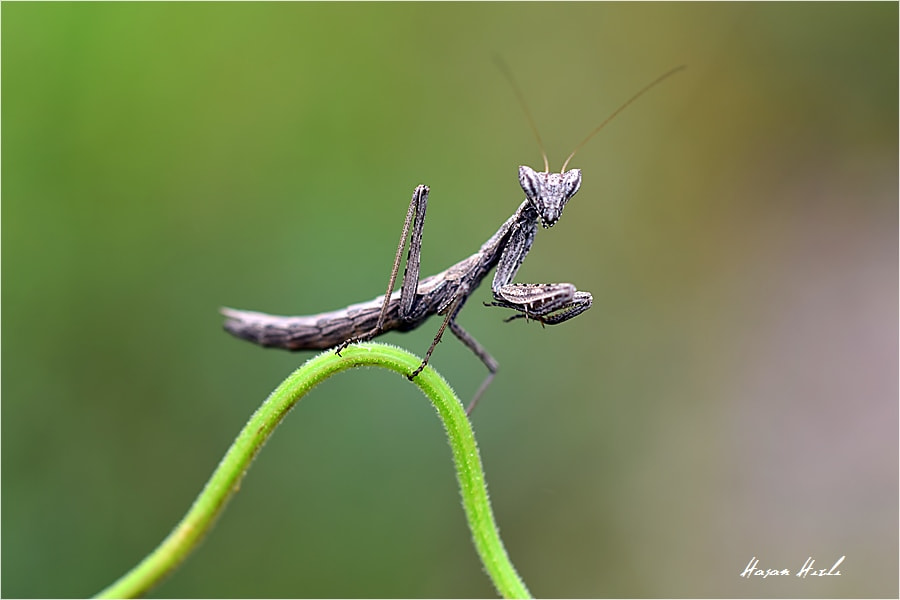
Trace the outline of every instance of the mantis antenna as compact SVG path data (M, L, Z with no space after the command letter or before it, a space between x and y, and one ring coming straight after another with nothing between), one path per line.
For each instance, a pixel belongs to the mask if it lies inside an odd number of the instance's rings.
M508 66L499 56L495 56L495 62L512 87L519 103L525 114L534 135L538 143L545 166L544 172L549 172L549 161L543 144L534 120L530 112L520 89Z
M576 153L580 149L607 124L627 107L646 92L672 75L686 68L684 64L665 73L647 85L630 98L618 108L597 127L581 142L575 148L563 164L561 172L565 172L567 166Z

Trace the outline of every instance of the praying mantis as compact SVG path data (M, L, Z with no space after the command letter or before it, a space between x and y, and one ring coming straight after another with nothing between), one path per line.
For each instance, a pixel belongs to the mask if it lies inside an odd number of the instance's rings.
M455 320L466 301L489 273L496 270L491 285L493 301L484 304L516 311L507 321L524 317L548 325L564 324L592 307L593 296L570 283L517 283L513 281L532 245L539 225L547 229L558 222L567 204L578 191L582 180L581 169L565 169L578 150L625 108L651 88L685 67L680 66L665 73L647 85L625 102L586 137L567 158L559 172L550 172L548 159L542 147L544 170L539 172L527 166L519 166L518 179L526 198L517 209L475 253L435 275L419 279L423 229L430 189L424 185L415 187L405 218L386 293L371 300L328 312L304 316L279 316L227 308L220 310L226 318L224 327L231 334L262 346L296 350L335 348L338 354L352 344L371 339L389 331L405 332L417 328L434 315L443 315L443 320L420 365L407 377L411 380L425 368L447 328L482 361L489 372L466 409L469 415L497 373L498 363L484 347ZM399 291L393 291L407 238L409 242L406 265ZM519 90L510 76L510 80L540 145L540 137Z

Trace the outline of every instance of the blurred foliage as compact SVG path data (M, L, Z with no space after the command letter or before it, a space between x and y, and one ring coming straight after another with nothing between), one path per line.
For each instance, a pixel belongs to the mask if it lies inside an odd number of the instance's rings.
M474 417L497 518L513 562L537 596L897 597L897 508L897 4L695 4L3 3L2 8L2 503L2 595L9 597L85 596L110 583L158 543L183 514L242 424L270 390L307 355L264 350L231 338L220 329L219 305L297 315L333 309L381 293L410 193L418 182L432 186L422 271L435 272L473 252L521 202L516 166L540 166L540 153L514 96L492 60L499 54L517 74L555 169L579 140L633 92L674 65L690 67L625 111L574 158L585 182L556 228L540 232L519 281L570 281L595 295L594 309L557 329L501 320L504 312L484 307L486 284L471 300L460 321L500 360L501 370ZM491 596L467 533L440 424L415 387L373 370L330 381L293 413L257 460L237 497L199 552L154 593L159 597ZM485 375L476 358L449 338L432 361L466 399ZM842 578L745 580L738 576L753 555L765 566L799 569L809 555L824 567L845 554ZM385 339L422 354L438 325Z

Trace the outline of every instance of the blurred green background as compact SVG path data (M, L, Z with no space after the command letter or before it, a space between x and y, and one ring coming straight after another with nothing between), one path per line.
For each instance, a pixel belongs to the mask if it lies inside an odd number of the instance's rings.
M264 350L222 332L220 305L285 314L320 313L382 292L410 194L419 182L432 186L423 253L423 274L433 273L475 251L521 203L517 165L541 166L539 149L494 56L501 56L517 75L556 170L575 144L631 94L676 64L690 67L623 112L573 160L585 181L556 228L540 231L518 281L570 281L594 294L594 308L570 323L545 329L480 305L491 296L485 283L459 319L501 362L501 371L473 417L495 510L508 551L533 593L542 596L896 597L898 593L897 298L897 4L2 4L2 595L9 597L85 596L99 591L149 552L181 517L252 410L309 354ZM396 376L373 370L345 374L320 387L293 412L263 451L211 536L153 597L493 596L468 536L442 427L417 389ZM468 400L486 373L475 357L448 337L431 362ZM845 555L841 577L744 579L739 575L754 555L762 567L799 569L810 556L823 568ZM435 319L416 332L382 338L423 354L439 323Z

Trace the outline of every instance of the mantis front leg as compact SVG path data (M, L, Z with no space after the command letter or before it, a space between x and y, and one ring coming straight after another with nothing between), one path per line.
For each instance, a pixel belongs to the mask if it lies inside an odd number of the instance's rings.
M523 219L513 228L503 250L492 286L494 301L487 305L509 308L520 313L507 319L530 318L549 325L557 324L572 319L590 308L592 304L592 297L589 292L579 291L571 283L548 283L544 284L524 283L512 283L513 278L524 260L533 243L537 227L537 217L533 219Z
M520 313L506 319L508 321L523 318L536 320L546 325L560 324L573 318L592 307L592 295L588 292L577 290L574 285L567 283L533 284L521 283L513 283L501 287L495 294L495 301L489 305L513 309Z

